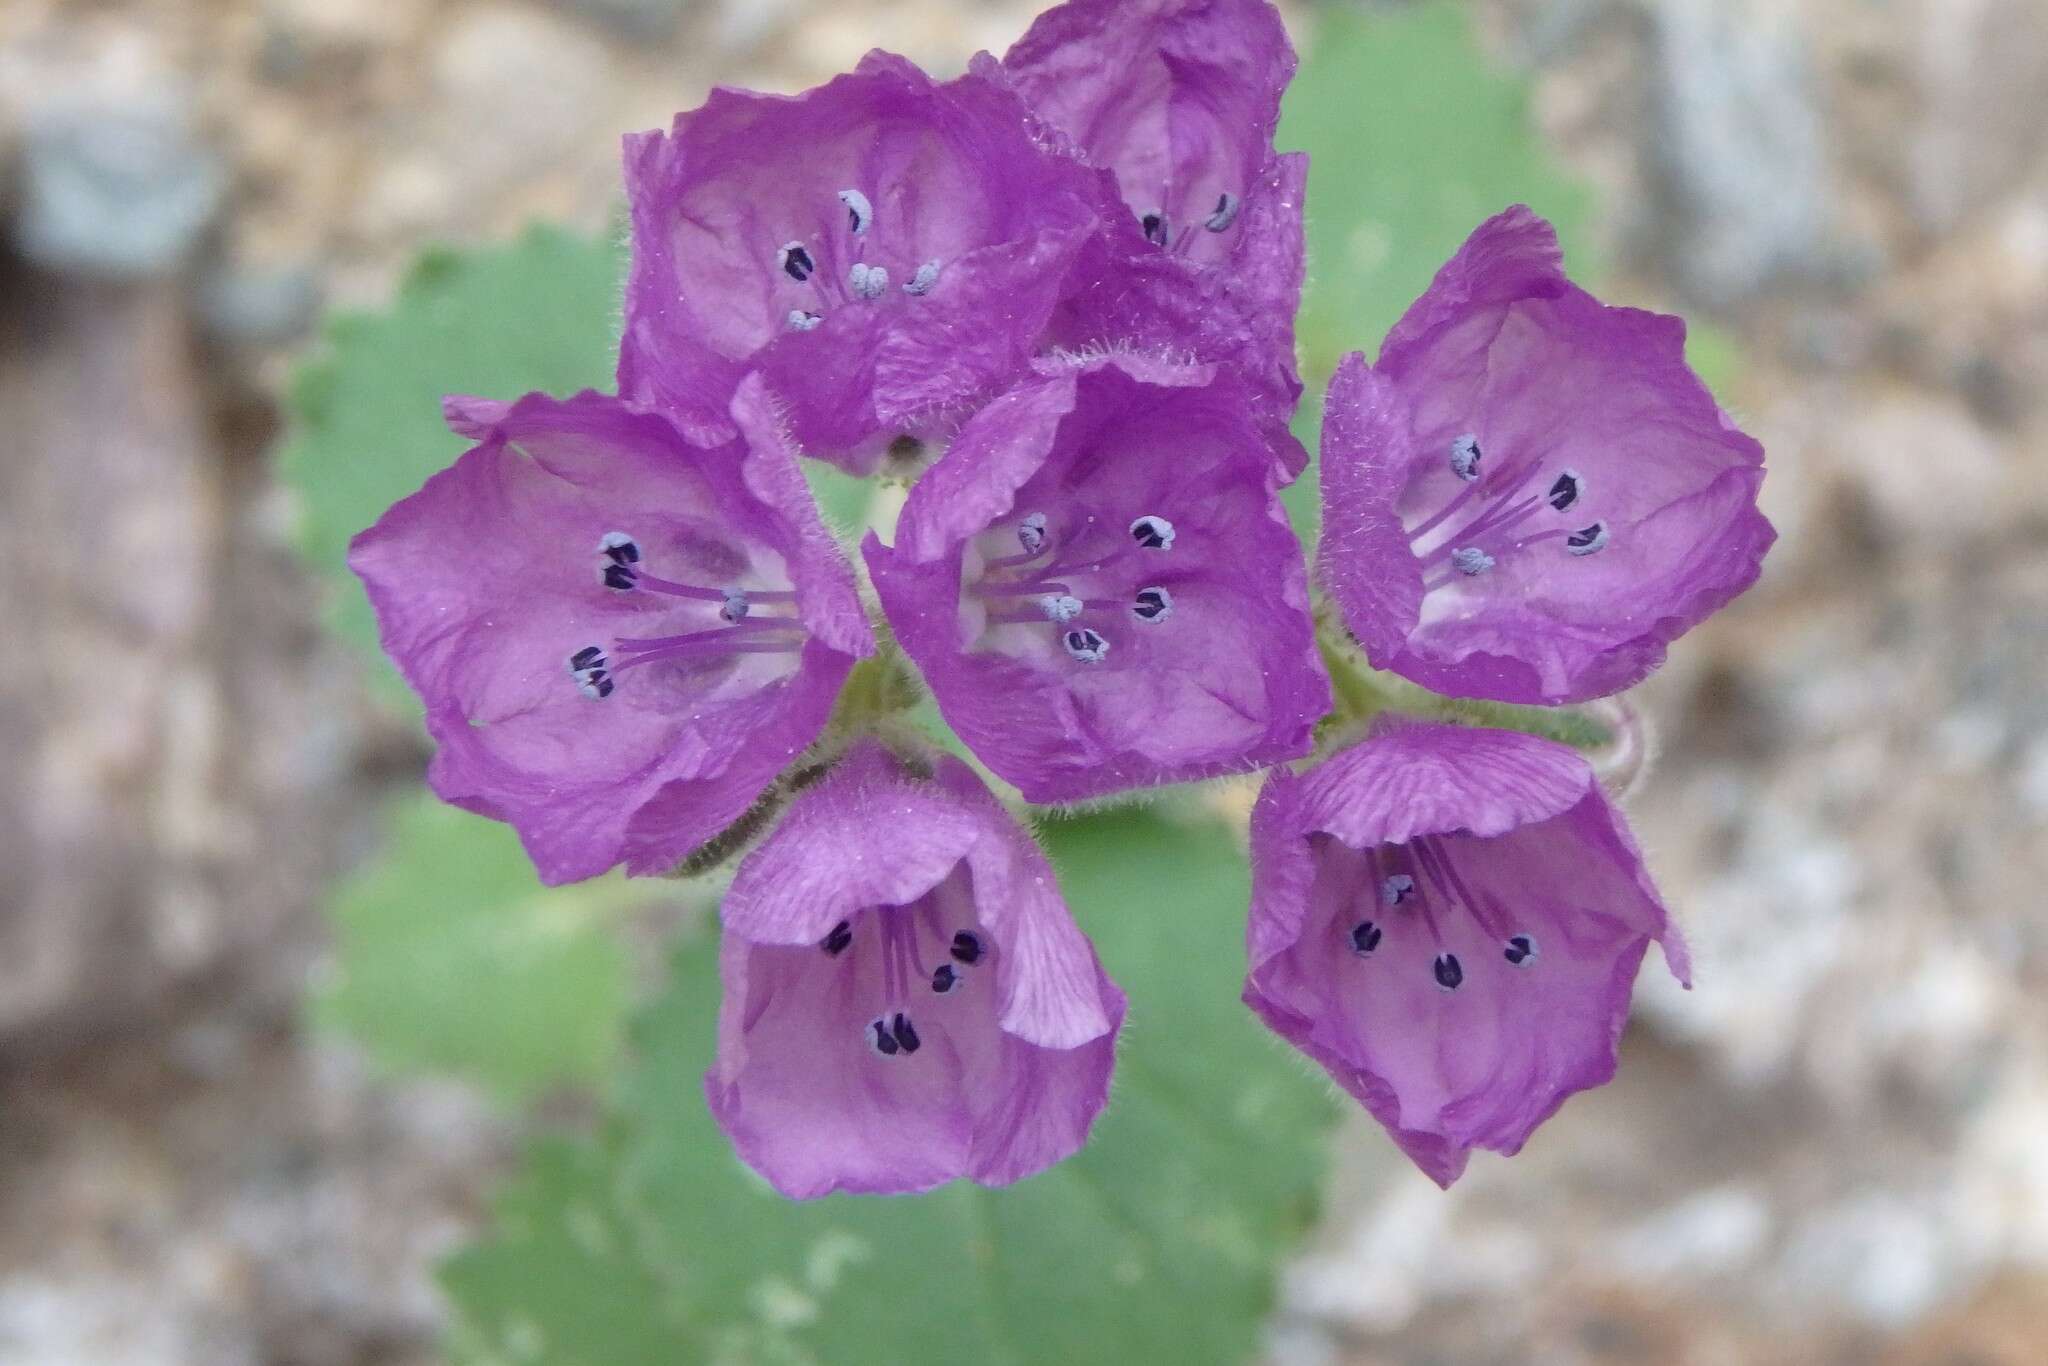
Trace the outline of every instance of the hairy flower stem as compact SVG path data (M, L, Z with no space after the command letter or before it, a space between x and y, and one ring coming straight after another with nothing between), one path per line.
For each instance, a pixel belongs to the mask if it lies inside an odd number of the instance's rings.
M828 745L834 749L880 727L884 723L915 707L923 695L914 673L892 641L883 636L876 654L855 664L840 692L828 731Z
M1618 697L1574 707L1544 707L1441 696L1388 672L1371 668L1354 645L1326 623L1317 640L1332 683L1336 709L1324 723L1324 748L1363 733L1380 711L1392 710L1420 718L1517 731L1563 743L1590 754L1604 783L1619 793L1635 782L1646 760L1649 743L1644 722L1634 707Z
M1392 702L1384 685L1397 681L1390 675L1372 669L1345 646L1332 640L1328 631L1318 634L1319 651L1331 679L1334 707L1325 725L1334 731L1361 731Z

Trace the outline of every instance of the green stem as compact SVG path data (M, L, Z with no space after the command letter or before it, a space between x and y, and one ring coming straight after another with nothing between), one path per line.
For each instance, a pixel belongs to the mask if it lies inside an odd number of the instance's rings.
M874 728L876 724L916 707L923 696L915 675L893 640L883 637L878 643L877 653L854 664L836 702L831 728L834 732L850 737Z
M1605 750L1616 743L1618 726L1587 708L1530 706L1441 696L1395 675L1371 668L1348 640L1337 639L1327 627L1318 634L1319 647L1332 683L1337 708L1326 725L1331 733L1358 734L1379 713L1390 710L1424 719L1519 731L1591 751Z
M1347 646L1334 642L1325 634L1318 634L1318 645L1332 684L1335 706L1332 721L1345 726L1362 726L1387 707L1391 701L1377 680L1383 676L1361 663Z

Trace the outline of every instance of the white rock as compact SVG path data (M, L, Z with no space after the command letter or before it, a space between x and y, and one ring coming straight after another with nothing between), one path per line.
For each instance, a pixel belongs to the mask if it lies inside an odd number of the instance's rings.
M1738 1272L1754 1257L1770 1234L1772 1222L1769 1206L1756 1190L1741 1186L1723 1186L1705 1190L1661 1210L1617 1238L1608 1252L1614 1273L1632 1279L1679 1281Z

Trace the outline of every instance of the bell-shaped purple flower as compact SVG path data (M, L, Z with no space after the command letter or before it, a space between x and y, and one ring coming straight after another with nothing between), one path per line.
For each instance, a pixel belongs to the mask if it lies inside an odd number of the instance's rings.
M1637 683L1662 661L1668 644L1754 583L1775 532L1757 508L1763 449L1734 426L1684 360L1684 324L1677 318L1604 305L1566 279L1553 229L1520 206L1483 223L1389 335L1375 367L1354 352L1330 383L1322 442L1324 525L1318 574L1373 663L1444 694L1553 705L1607 695Z
M704 1082L711 1109L743 1159L787 1197L920 1191L961 1177L1003 1186L1077 1152L1106 1100L1125 1003L1066 909L1043 853L963 763L946 756L927 779L869 740L793 803L775 832L742 863L722 906L724 988L717 1061Z
M1239 771L1305 754L1331 698L1314 639L1301 552L1276 495L1276 463L1236 383L1215 369L1122 356L1049 366L979 411L910 493L890 549L871 536L864 548L877 591L898 640L922 671L947 721L982 761L1034 802L1058 802Z
M719 414L706 404L750 367L766 372L805 451L864 473L897 436L925 434L951 410L1005 383L1032 358L1082 246L1103 231L1115 189L1106 174L1039 146L1020 100L1001 82L974 73L941 85L901 58L873 52L852 72L794 98L720 88L699 109L678 116L672 130L628 137L625 156L633 242L619 374L621 391L673 410L685 425L715 426Z
M1084 157L1115 172L1120 191L1149 240L1193 261L1219 266L1233 261L1244 238L1233 231L1275 155L1273 143L1283 93L1297 65L1278 12L1265 0L1071 0L1043 13L1004 57L1001 65L1037 115L1065 135Z
M1273 142L1283 94L1297 63L1278 13L1266 0L1072 0L1042 14L1003 58L1002 71L1058 139L1092 164L1110 169L1150 249L1087 275L1055 321L1054 336L1071 347L1096 343L1172 350L1233 367L1251 391L1291 477L1306 464L1306 454L1285 430L1301 391L1292 338L1305 267L1302 208L1307 156L1276 153Z
M1311 1057L1364 1106L1428 1175L1446 1187L1461 1174L1474 1147L1513 1154L1568 1096L1611 1080L1637 970L1649 941L1658 940L1673 974L1689 985L1688 959L1620 815L1601 792L1588 762L1567 747L1525 734L1395 721L1382 724L1373 737L1298 776L1282 771L1271 776L1252 817L1254 882L1245 1001L1278 1033Z
M712 449L688 441L667 419L590 391L562 401L533 393L513 403L450 399L450 425L479 444L355 539L349 557L377 613L383 645L426 705L426 725L438 746L428 779L444 800L515 825L544 882L590 878L623 861L632 873L663 872L739 818L821 730L853 661L874 648L848 562L822 525L761 381L751 377L736 393L727 416L738 437Z

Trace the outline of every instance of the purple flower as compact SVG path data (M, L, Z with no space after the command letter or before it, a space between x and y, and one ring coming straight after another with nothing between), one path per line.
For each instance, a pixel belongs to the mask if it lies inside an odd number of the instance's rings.
M1064 134L1084 157L1115 172L1120 191L1148 239L1193 261L1221 266L1235 259L1244 237L1233 231L1271 161L1281 97L1297 65L1278 13L1266 0L1071 0L1040 15L1002 60L1003 67L1036 114Z
M1620 815L1602 794L1586 761L1567 747L1519 733L1397 721L1303 775L1275 772L1252 817L1254 882L1245 1001L1277 1032L1320 1064L1377 1119L1424 1172L1446 1187L1460 1175L1474 1146L1512 1155L1569 1095L1611 1080L1636 972L1649 942L1657 939L1675 976L1689 985L1688 959Z
M1034 802L1066 801L1152 784L1198 779L1301 756L1330 699L1315 644L1301 551L1275 495L1275 463L1236 384L1210 366L1186 366L1125 356L1047 368L978 412L908 496L892 550L871 536L864 549L884 609L900 643L924 673L944 717L980 759Z
M804 449L863 473L894 437L929 433L955 408L1007 382L1033 355L1083 246L1103 231L1115 191L1105 174L1039 147L1014 92L980 74L939 85L904 59L874 52L855 71L794 98L719 88L700 109L677 117L672 132L636 134L625 142L633 247L619 375L622 392L672 408L689 425L716 426L715 397L750 367L766 372Z
M426 723L438 747L428 778L445 801L514 824L546 883L591 877L623 861L634 874L664 871L736 820L819 733L854 659L874 649L848 563L823 528L760 381L751 377L734 396L728 417L739 437L716 449L693 444L663 418L590 391L562 401L533 393L511 404L450 399L450 425L479 443L354 540L349 560L375 606L384 647L426 704Z
M1046 858L964 764L948 756L926 780L870 740L792 804L778 829L743 862L722 906L724 989L717 1061L704 1083L712 1111L744 1160L787 1197L918 1191L964 1176L988 1186L1012 1183L1078 1151L1106 1099L1125 1003L1061 901Z
M1296 68L1295 57L1276 10L1264 0L1075 0L1045 12L1003 59L1002 69L1039 117L1088 162L1111 170L1151 250L1089 274L1055 320L1054 335L1072 347L1094 342L1185 352L1233 366L1251 390L1291 478L1306 464L1306 454L1285 430L1301 391L1294 358L1293 326L1301 295L1304 264L1302 203L1308 163L1305 154L1276 154L1273 144L1282 95Z
M1388 336L1375 368L1353 353L1330 384L1322 443L1325 511L1319 575L1373 663L1448 695L1556 705L1614 693L1641 680L1663 660L1667 644L1754 583L1775 533L1755 505L1763 475L1761 446L1734 427L1684 361L1684 323L1672 317L1603 305L1567 280L1552 227L1520 206L1483 223Z

